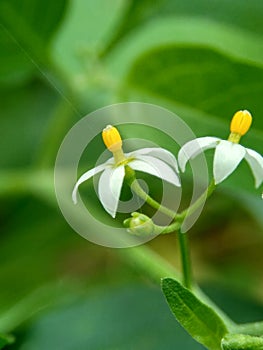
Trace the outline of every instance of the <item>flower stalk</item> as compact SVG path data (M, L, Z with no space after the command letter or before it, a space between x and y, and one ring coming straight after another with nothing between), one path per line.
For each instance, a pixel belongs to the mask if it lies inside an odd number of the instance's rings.
M189 247L188 236L186 233L182 233L181 229L179 227L177 234L179 245L180 252L181 256L181 263L183 275L183 283L186 288L191 289L193 284L192 281L192 274L191 265L190 252Z
M162 205L157 201L155 200L143 190L138 181L136 178L135 171L132 169L127 165L125 168L125 179L130 187L136 194L137 195L146 202L153 208L172 218L174 220L177 214L176 212Z

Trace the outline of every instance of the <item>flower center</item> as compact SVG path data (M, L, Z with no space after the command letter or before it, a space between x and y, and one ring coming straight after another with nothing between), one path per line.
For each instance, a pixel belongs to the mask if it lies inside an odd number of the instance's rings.
M114 127L110 125L108 125L104 130L103 128L102 136L104 143L108 149L112 152L115 160L115 163L118 165L124 161L126 160L126 158L123 152L122 147L122 140L117 128Z
M239 143L241 136L245 135L249 129L251 125L252 121L252 117L249 111L245 110L241 110L237 112L236 112L233 117L230 126L230 130L231 132L229 136L228 140L235 143Z

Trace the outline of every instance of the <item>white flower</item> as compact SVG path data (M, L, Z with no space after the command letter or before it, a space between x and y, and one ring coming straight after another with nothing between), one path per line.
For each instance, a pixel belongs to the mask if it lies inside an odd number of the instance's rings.
M72 194L72 198L75 204L77 203L77 194L78 188L82 183L98 173L102 172L98 185L98 193L100 201L107 212L113 217L115 217L125 174L125 166L127 165L132 169L145 172L160 178L176 186L180 186L180 180L178 174L178 166L175 157L167 150L160 148L145 148L129 153L124 154L122 150L122 141L118 132L117 129L111 126L107 126L103 131L103 141L114 156L104 163L84 173L78 180L74 187Z
M216 137L202 137L188 142L179 150L178 159L179 165L184 173L187 161L195 157L206 149L215 148L215 153L213 163L213 172L215 184L219 184L231 174L238 166L242 159L246 160L250 167L255 179L255 187L259 187L263 180L263 157L258 153L252 149L246 148L239 144L238 143L240 139L248 130L252 121L252 117L248 111L244 110L245 111L238 111L233 117L230 128L231 133L228 140L223 140Z

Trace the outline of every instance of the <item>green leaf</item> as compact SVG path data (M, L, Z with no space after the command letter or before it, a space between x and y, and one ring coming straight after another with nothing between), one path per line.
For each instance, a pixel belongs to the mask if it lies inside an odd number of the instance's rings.
M23 51L10 36L3 27L0 26L0 47L1 51L0 60L0 84L17 83L27 80L31 76L34 69L31 62Z
M14 342L14 337L10 335L8 335L0 334L0 349L6 348L5 347L6 345L11 344Z
M90 69L93 76L98 68L96 64L96 57L113 35L125 9L126 5L126 1L122 0L113 0L109 2L108 0L99 0L95 1L89 0L73 0L70 5L70 10L68 14L67 19L56 37L54 42L52 55L54 59L71 79L72 83L75 84L78 90L86 81L90 79Z
M233 112L245 106L251 107L254 115L259 116L263 114L263 108L260 98L262 93L263 67L257 67L239 62L232 58L230 58L208 48L201 47L179 46L174 46L170 47L157 48L153 51L147 53L135 62L127 78L128 84L137 89L143 90L155 95L160 95L171 101L173 101L218 117L228 122ZM257 123L258 127L263 127L263 122L260 117Z
M48 45L64 14L68 0L47 1L41 0L36 1L32 0L23 0L19 1L19 6L17 0L0 0L0 47L1 53L0 78L0 82L10 83L25 79L29 77L37 66L46 63L47 59Z
M184 109L184 115L189 116L187 121L201 119L195 123L198 127L197 132L206 131L210 128L213 132L216 123L220 125L220 120L227 120L227 125L234 111L243 107L250 109L253 115L258 116L262 114L262 105L259 98L262 87L262 81L257 78L263 76L263 51L260 39L249 35L241 30L238 30L201 19L173 17L166 21L154 21L129 37L117 47L108 57L106 62L110 72L120 80L122 96L130 100L135 96L140 97L147 102L155 102L171 108L179 113ZM253 130L262 129L263 125L261 118L255 118L253 125ZM257 144L260 145L260 135L256 135ZM222 137L228 131L223 131L221 121Z
M263 338L240 334L227 334L222 340L222 349L225 350L262 350L263 348Z
M226 326L221 319L212 308L201 301L189 290L183 287L180 283L173 279L169 278L164 278L162 281L162 290L172 311L176 318L194 339L208 348L212 350L221 350L221 340L227 332Z
M109 47L110 48L128 34L149 22L161 17L167 19L172 15L183 16L190 15L196 17L204 17L217 22L228 24L232 26L243 28L256 34L263 35L262 24L263 8L262 3L256 0L253 0L248 4L246 0L236 1L238 0L232 1L225 0L212 2L209 0L196 0L190 1L170 0L157 0L153 2L150 0L135 0L130 2L125 15L122 21L119 29Z

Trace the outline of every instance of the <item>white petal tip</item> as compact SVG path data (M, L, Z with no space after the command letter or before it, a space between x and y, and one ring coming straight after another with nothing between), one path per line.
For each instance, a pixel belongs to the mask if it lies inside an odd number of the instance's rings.
M184 173L186 168L185 166L180 166L181 172Z
M110 210L107 208L103 206L103 207L108 214L113 218L117 217L116 216L116 212L112 212L112 210Z

